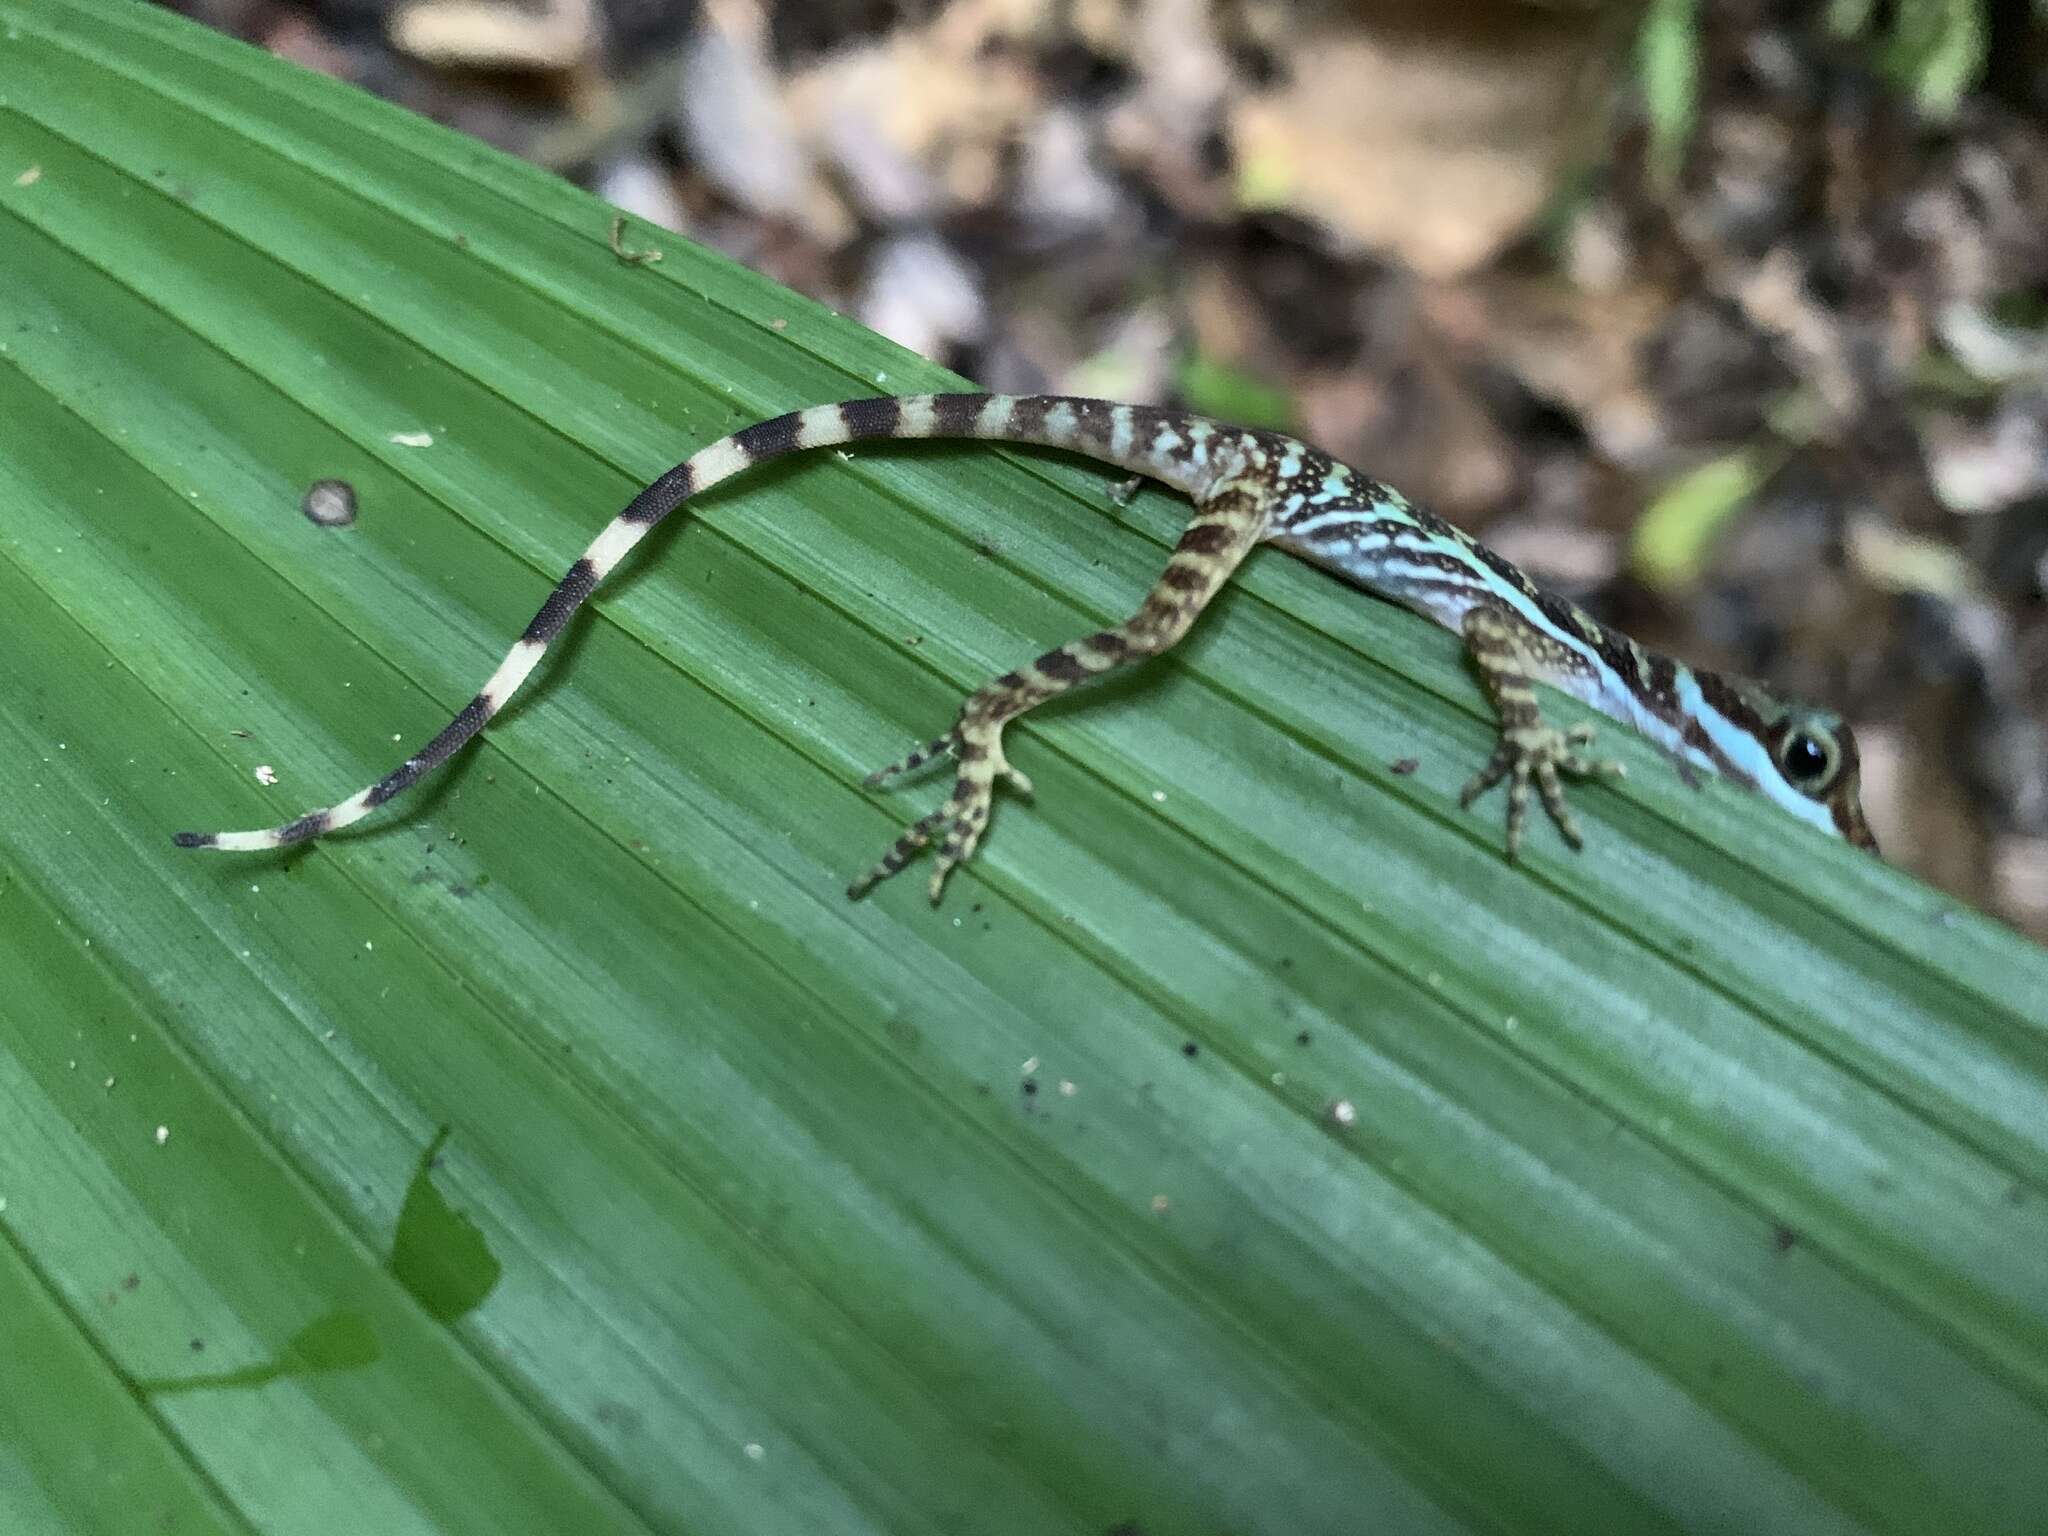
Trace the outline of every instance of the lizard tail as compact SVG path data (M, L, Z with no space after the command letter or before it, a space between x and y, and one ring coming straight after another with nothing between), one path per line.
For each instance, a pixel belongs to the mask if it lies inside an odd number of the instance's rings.
M256 830L175 833L177 847L241 852L269 850L305 841L353 824L400 795L459 750L502 710L596 587L655 525L691 497L767 461L804 450L857 440L888 439L985 438L1072 447L1178 483L1180 466L1152 444L1153 411L1064 398L959 394L859 399L800 410L757 423L703 448L644 488L594 540L561 579L486 683L420 751L347 799L280 825Z

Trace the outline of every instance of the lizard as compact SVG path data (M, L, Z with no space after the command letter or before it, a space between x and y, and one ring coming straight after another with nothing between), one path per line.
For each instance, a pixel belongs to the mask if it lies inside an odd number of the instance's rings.
M971 693L949 729L866 779L870 787L949 755L957 773L946 803L912 823L846 894L857 899L937 841L929 894L936 905L948 878L981 844L999 783L1029 798L1031 781L1008 761L1002 733L1019 716L1080 684L1173 647L1255 547L1267 541L1458 633L1498 721L1495 749L1459 795L1461 807L1506 781L1506 856L1517 857L1532 788L1568 846L1583 845L1561 781L1621 773L1621 764L1589 757L1591 724L1560 730L1544 719L1534 685L1543 681L1650 737L1688 777L1702 769L1761 793L1808 824L1875 851L1860 804L1857 743L1840 715L1783 698L1758 682L1699 669L1650 651L1534 582L1501 555L1382 484L1285 434L1234 427L1174 409L1051 395L965 392L853 399L789 412L748 426L704 447L643 488L571 565L491 676L439 733L390 772L346 800L266 830L175 834L178 847L243 851L278 849L346 827L396 798L458 751L501 711L594 590L656 524L692 497L758 465L803 450L870 440L968 439L1059 448L1163 483L1188 497L1194 510L1156 583L1128 619L1053 648Z

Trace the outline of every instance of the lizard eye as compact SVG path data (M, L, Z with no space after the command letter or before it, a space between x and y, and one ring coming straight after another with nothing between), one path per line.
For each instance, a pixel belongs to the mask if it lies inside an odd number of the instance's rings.
M1809 728L1791 731L1783 740L1779 750L1779 764L1791 784L1806 794L1816 794L1823 790L1834 775L1839 763L1839 749L1831 735Z

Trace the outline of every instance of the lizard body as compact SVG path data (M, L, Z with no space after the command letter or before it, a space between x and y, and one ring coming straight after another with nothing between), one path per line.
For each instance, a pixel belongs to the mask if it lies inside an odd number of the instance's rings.
M1461 804L1507 780L1507 853L1516 854L1532 786L1569 844L1581 842L1559 778L1620 771L1584 755L1592 728L1559 731L1543 720L1532 684L1545 681L1651 737L1681 765L1731 777L1820 828L1874 849L1858 800L1858 760L1852 733L1837 716L1779 699L1756 683L1697 670L1647 650L1537 585L1495 552L1383 486L1289 436L1228 426L1179 411L1066 397L965 394L867 398L799 410L753 425L705 447L642 490L571 566L486 684L423 749L347 801L259 831L176 834L179 846L242 851L278 848L345 827L392 800L455 753L505 706L579 607L654 525L694 495L768 460L802 450L862 440L976 439L1062 448L1160 481L1188 495L1195 510L1156 584L1128 620L1057 647L972 693L950 730L868 778L871 785L950 752L958 771L948 802L911 825L848 893L856 897L938 841L930 892L936 903L948 873L974 853L1000 780L1028 795L1030 783L1006 761L1001 734L1008 721L1089 679L1174 645L1257 543L1271 542L1459 632L1500 722L1495 752L1462 792Z

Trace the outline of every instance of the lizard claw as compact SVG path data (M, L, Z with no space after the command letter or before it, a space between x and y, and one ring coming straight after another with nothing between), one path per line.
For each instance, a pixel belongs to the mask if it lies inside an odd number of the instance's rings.
M893 777L914 771L933 759L954 749L958 727L919 747L892 763L867 774L862 782L867 788L879 787Z

